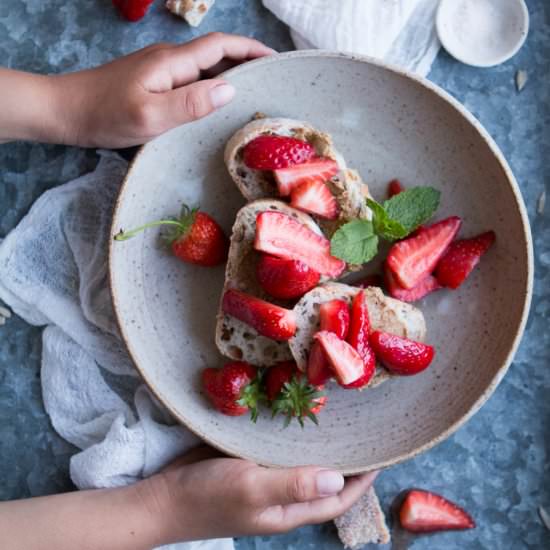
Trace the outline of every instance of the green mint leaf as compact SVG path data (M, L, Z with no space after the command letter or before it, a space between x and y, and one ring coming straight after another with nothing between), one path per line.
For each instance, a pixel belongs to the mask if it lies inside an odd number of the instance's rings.
M383 203L383 208L390 219L398 223L406 230L406 234L409 234L432 217L439 205L441 192L431 187L413 187L402 192Z
M350 264L357 265L365 263L372 259L376 255L378 248L378 238L374 231L372 222L366 220L356 219L341 226L333 235L331 241L331 254L345 261Z
M404 238L408 233L407 229L398 221L391 219L382 205L371 199L367 199L367 203L373 214L373 224L374 232L379 236L389 241L393 241L399 239Z

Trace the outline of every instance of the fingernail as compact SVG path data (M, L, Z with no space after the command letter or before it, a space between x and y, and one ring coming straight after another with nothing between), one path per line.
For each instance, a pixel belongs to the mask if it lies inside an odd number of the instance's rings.
M212 104L215 108L219 108L225 105L230 102L233 98L235 94L235 89L232 85L228 84L220 84L210 90L210 97Z
M334 495L340 492L344 486L344 477L339 472L333 471L325 470L317 473L316 478L316 482L318 494L322 497Z

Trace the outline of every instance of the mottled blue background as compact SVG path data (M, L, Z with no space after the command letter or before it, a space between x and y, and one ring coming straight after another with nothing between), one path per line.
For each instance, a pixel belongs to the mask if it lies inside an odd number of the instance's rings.
M442 492L465 506L477 518L478 528L467 533L451 533L419 538L410 546L415 549L492 549L550 548L550 533L543 528L536 509L543 504L550 510L550 478L548 460L550 425L550 205L543 214L537 214L536 201L550 180L550 14L549 0L527 0L531 16L531 29L526 45L511 61L493 69L476 69L460 64L441 52L429 77L464 103L481 121L500 145L518 179L527 205L535 239L536 276L533 306L523 342L508 375L485 407L453 437L426 454L381 474L377 485L385 510L399 491L413 484ZM193 30L179 20L168 15L159 0L146 20L131 25L118 18L107 0L5 0L0 3L0 63L9 67L43 73L75 70L95 65L158 40L184 41L205 32L220 30L255 36L281 51L293 48L286 28L262 8L259 0L220 0L199 30ZM74 449L55 434L43 409L40 393L39 367L41 331L14 317L0 331L0 499L11 499L69 490L68 461ZM72 148L19 143L0 146L0 239L12 229L42 192L92 169L97 161L96 153ZM239 539L239 550L297 548L340 548L332 524L303 528L285 536ZM528 71L528 84L518 95L513 79L518 68Z

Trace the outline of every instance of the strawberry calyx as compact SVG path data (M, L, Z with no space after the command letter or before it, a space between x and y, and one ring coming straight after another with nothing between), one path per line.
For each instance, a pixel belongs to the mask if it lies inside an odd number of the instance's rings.
M266 394L262 391L261 376L259 372L255 379L246 385L241 391L240 398L235 402L239 405L248 408L250 412L250 417L252 422L256 423L258 418L258 406L262 403L266 402L267 400Z

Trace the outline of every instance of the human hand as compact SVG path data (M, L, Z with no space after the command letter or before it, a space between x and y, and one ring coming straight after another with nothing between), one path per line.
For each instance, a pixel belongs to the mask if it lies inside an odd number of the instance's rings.
M314 524L331 520L347 511L368 489L376 476L376 472L345 479L340 473L311 466L287 469L271 469L258 466L249 461L230 458L212 458L220 455L208 447L200 447L177 460L160 473L142 482L138 489L152 517L151 522L158 524L157 544L166 544L178 541L235 536L282 533L307 524Z

